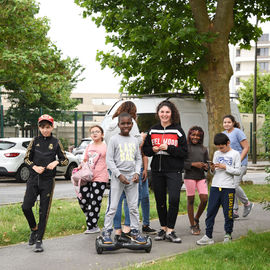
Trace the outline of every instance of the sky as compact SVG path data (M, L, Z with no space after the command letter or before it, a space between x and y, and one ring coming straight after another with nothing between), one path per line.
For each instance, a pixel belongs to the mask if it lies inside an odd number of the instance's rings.
M108 68L101 70L100 64L95 60L96 56L97 50L103 50L108 51L111 47L105 45L105 30L97 27L90 17L85 19L81 16L83 9L76 5L73 0L37 0L40 4L40 9L39 16L46 16L50 21L50 30L48 34L52 41L63 53L64 57L69 56L72 58L78 57L81 65L85 67L86 69L82 75L86 79L83 81L78 83L76 89L72 90L75 92L86 93L117 93L120 86L120 77L115 77L112 70Z

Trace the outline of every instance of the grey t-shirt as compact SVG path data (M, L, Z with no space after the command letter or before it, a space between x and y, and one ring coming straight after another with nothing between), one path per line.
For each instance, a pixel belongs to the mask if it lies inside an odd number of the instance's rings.
M134 136L128 135L130 136L123 136L119 134L116 134L111 137L107 149L106 162L109 170L117 177L121 174L130 175L136 173L140 174L140 171L142 164L141 152L140 152L138 140Z

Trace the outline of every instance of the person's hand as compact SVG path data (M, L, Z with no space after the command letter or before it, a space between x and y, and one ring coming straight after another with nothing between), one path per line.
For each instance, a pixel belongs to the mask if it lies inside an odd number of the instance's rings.
M143 169L142 176L142 182L145 182L147 178L147 169L145 169L144 171Z
M203 164L203 168L206 172L209 168L209 167L207 163L203 163L204 165Z
M126 184L126 185L130 183L129 182L126 177L122 174L121 173L118 177L118 179L119 179L121 183Z
M157 146L153 146L152 150L156 153L160 151L159 147Z
M218 163L214 164L214 166L217 170L218 167L218 169L222 169L226 170L226 164L221 163Z
M33 168L33 170L39 174L42 174L44 172L45 168L41 166L37 166L35 165L31 168Z
M136 183L140 182L139 181L139 174L135 173L133 176L132 181Z
M201 169L205 167L205 164L207 167L208 168L207 164L203 163L204 162L193 162L190 164L194 167Z
M48 164L46 168L50 170L53 170L59 163L60 162L56 160Z
M161 144L159 148L159 149L164 151L168 149L168 145L166 144Z

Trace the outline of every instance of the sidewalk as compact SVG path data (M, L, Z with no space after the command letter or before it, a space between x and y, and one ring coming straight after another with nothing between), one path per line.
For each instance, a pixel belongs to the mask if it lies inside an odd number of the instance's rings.
M164 241L156 242L154 240L151 253L146 253L143 251L133 251L125 249L119 250L112 252L105 252L99 256L95 249L95 239L97 235L87 235L81 234L58 238L44 240L44 247L45 251L42 253L34 253L32 247L25 243L2 248L0 248L0 253L1 269L8 270L43 270L48 269L52 270L61 269L65 270L114 269L118 269L130 265L143 262L147 262L187 251L198 247L195 242L204 235L204 215L201 219L201 224L202 232L200 236L191 236L189 229L189 224L187 215L183 215L178 217L175 230L182 239L182 244L175 244ZM256 204L251 213L247 218L241 218L235 221L234 228L233 239L237 239L247 234L249 230L256 232L270 231L270 212L264 211L260 204ZM224 223L222 209L220 209L217 217L213 236L216 243L223 241L224 233ZM151 222L152 227L159 229L159 223L157 219ZM239 212L242 213L242 208Z

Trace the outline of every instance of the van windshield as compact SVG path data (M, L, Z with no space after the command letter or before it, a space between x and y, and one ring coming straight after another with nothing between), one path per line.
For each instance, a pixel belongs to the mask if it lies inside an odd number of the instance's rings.
M152 126L158 122L156 118L155 117L155 113L146 113L142 114L137 114L137 122L139 129L140 132L148 132L148 131Z

